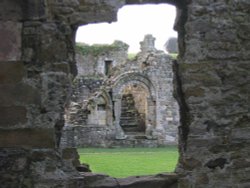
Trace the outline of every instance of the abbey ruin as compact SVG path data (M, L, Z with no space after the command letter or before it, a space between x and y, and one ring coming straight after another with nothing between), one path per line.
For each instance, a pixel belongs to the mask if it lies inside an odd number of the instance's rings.
M190 188L250 188L250 117L249 108L250 78L249 74L250 66L250 0L244 0L64 0L0 0L0 7L0 92L0 186L4 188L104 188L163 188L167 187ZM74 148L61 148L60 145L65 123L65 109L70 104L73 81L77 74L75 46L75 34L78 27L89 23L112 22L116 20L117 10L126 5L167 3L176 7L177 13L174 27L178 34L179 56L173 67L174 76L173 92L178 103L180 124L178 128L178 144L180 157L175 172L167 174L160 174L152 176L132 177L121 179L85 172L80 172L78 154ZM154 56L147 58L142 54L137 56L139 64L130 64L136 66L141 65L146 72L131 71L131 76L117 77L113 82L104 84L110 85L116 107L122 106L123 98L131 96L132 91L144 90L146 95L142 97L147 103L147 114L144 118L146 125L150 124L158 126L157 122L164 118L168 118L168 107L159 119L155 118L150 109L157 105L156 91L150 84L157 88L153 81L144 80L143 74L150 76L150 66L161 66L159 62L154 65ZM107 95L98 92L89 103L87 122L91 123L95 122L95 113L110 113ZM159 85L165 88L161 92L168 92L168 79L162 81ZM116 138L126 137L128 129L124 128ZM114 116L123 120L122 110L120 108ZM109 73L109 65L113 59L105 59L107 66L105 73ZM100 119L99 124L109 124L111 119ZM170 105L165 97L161 102L165 105ZM119 74L114 71L110 78ZM169 57L163 55L164 62ZM83 66L79 73L87 69ZM105 70L101 66L99 70ZM118 119L114 125L118 125Z
M173 79L172 60L170 56L161 51L157 50L154 46L154 37L151 35L146 35L144 40L141 44L141 52L132 60L128 60L128 45L119 41L115 41L111 46L96 46L96 51L90 52L86 55L81 50L81 45L76 55L78 74L74 81L73 93L72 98L66 110L66 125L64 128L61 147L155 147L167 145L177 145L177 132L179 117L178 105L173 96Z

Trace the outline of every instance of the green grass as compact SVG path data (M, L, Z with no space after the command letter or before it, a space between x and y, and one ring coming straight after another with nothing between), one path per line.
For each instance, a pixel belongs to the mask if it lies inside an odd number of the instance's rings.
M111 176L120 178L124 177L140 175L148 175L155 174L163 172L173 172L176 166L178 158L178 151L176 147L169 147L165 148L131 148L109 149L102 149L90 148L78 149L80 157L80 161L83 163L88 163L92 172L98 173L102 173L107 174Z
M132 61L133 60L135 60L137 54L135 53L128 53L128 59Z
M173 59L177 59L178 54L176 53L169 53L169 54Z

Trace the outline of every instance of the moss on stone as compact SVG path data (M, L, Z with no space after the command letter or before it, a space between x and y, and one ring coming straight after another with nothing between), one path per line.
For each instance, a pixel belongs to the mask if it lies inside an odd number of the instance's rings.
M115 41L111 44L96 44L90 45L83 43L76 43L76 52L81 54L83 55L87 55L89 54L94 56L98 56L103 53L103 54L107 53L111 51L117 51L125 49L125 50L128 49L128 45L127 44L120 41Z

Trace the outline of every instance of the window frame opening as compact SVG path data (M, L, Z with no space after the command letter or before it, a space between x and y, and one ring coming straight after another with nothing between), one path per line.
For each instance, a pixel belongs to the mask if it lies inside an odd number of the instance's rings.
M107 71L104 72L107 73Z

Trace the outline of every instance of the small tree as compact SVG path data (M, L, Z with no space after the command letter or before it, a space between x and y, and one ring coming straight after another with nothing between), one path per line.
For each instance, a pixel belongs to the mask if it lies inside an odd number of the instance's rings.
M164 46L165 46L166 51L168 51L168 53L178 53L178 49L177 38L175 37L170 37L167 41Z

